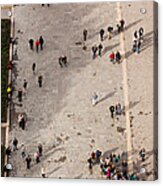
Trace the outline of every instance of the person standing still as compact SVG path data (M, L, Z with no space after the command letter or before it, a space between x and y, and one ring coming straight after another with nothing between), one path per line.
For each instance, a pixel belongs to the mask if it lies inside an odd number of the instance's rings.
M40 46L40 50L43 50L44 40L42 36L40 36L39 40Z
M41 75L38 77L38 82L40 89L42 86L42 81L43 79Z
M36 40L35 42L36 50L37 54L39 50L39 44L40 46L39 40Z

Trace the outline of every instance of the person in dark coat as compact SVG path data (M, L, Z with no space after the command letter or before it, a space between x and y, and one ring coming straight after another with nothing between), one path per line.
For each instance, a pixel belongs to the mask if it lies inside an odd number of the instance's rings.
M109 108L111 115L112 120L114 118L114 114L115 108L112 104Z
M34 63L33 62L32 67L33 74L35 74L36 68L36 64Z
M85 28L83 31L83 36L85 42L87 40L87 36L88 32Z
M99 51L99 55L101 58L102 48L103 50L103 45L100 43L98 47Z
M40 46L40 50L43 50L44 40L42 36L40 36L39 40Z
M97 58L96 57L96 53L98 49L96 45L95 44L92 48L93 55L93 59Z
M104 39L104 33L105 33L104 29L101 29L100 32L100 38L102 42Z
M21 102L22 102L22 90L20 88L18 91L18 101Z
M28 155L27 159L26 157L27 169L30 169L30 165L32 160L30 156Z
M33 50L34 42L34 40L32 39L30 39L29 42L30 49Z
M38 82L40 89L42 86L42 82L43 78L44 77L40 76L38 78Z
M119 51L117 51L116 54L116 62L120 63L121 61L121 55Z

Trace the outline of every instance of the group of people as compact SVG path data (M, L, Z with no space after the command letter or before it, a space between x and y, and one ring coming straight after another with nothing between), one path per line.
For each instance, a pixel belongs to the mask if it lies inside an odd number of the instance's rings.
M114 107L114 105L111 105L109 108L111 114L111 118L114 119L114 117L120 115L124 113L124 109L121 105L120 103L117 103Z
M20 148L18 148L18 139L15 137L12 142L12 145L9 145L6 149L6 154L9 158L13 152L16 151L20 150L20 154L22 159L26 162L26 168L29 169L31 168L31 165L32 161L36 163L37 164L41 161L40 159L43 154L43 147L41 143L38 144L36 151L33 156L33 158L31 158L31 156L28 152L27 154L27 150L24 144L21 144Z
M144 33L144 29L141 27L137 32L137 30L134 32L133 41L132 51L135 53L139 54L141 50L141 46L143 41Z
M128 165L126 157L124 153L120 154L118 154L111 152L111 153L107 155L101 154L103 153L99 150L94 151L96 152L92 152L90 156L87 161L88 163L88 167L91 175L92 173L93 175L93 168L95 165L99 165L101 170L101 174L106 176L107 179L114 180L132 180L134 181L139 180L139 177L141 173L141 166L140 169L140 174L136 173L133 171L132 173L128 171ZM142 161L145 161L145 150L144 148L140 150L139 154L142 159Z
M40 36L39 39L34 40L34 39L31 38L29 41L29 46L31 50L34 50L34 45L37 53L38 53L40 48L40 50L43 50L44 44L44 40L42 36Z
M115 53L113 52L109 55L110 61L111 62L114 64L116 63L120 64L122 60L122 56L120 52L118 51Z

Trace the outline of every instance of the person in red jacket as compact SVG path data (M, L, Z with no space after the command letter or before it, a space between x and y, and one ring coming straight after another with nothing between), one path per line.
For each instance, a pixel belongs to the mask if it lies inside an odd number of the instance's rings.
M115 63L114 62L115 57L114 52L112 52L109 57L110 58L110 62L111 62Z
M37 54L38 52L40 43L39 40L36 40L35 43L36 49Z

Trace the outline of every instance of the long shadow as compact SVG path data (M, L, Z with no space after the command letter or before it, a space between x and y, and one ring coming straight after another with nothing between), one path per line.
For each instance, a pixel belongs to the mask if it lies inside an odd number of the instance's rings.
M142 43L142 45L140 49L140 54L147 49L153 45L153 33L155 32L151 31L149 32L144 35L144 39ZM124 56L127 58L128 58L135 53L131 50L130 50L126 52Z
M111 97L117 92L115 91L112 92L106 95L102 98L99 100L98 100L97 104L103 101L104 101L110 97Z
M103 158L107 158L109 156L111 156L109 155L119 149L118 147L111 149L104 152L103 154Z
M59 166L57 167L53 170L49 172L47 172L47 175L51 175L52 174L61 168L63 166Z
M104 55L109 51L116 47L118 47L120 43L116 43L116 44L109 46L105 47L103 51L102 55Z
M134 107L138 104L140 103L140 99L139 101L130 102L129 105L129 107L130 109Z
M130 23L131 24L125 26L124 31L126 31L135 25L142 21L142 19L139 19L135 21L136 22ZM117 29L113 31L113 35L112 38L118 35L119 34L118 29Z

